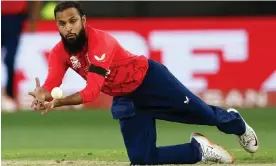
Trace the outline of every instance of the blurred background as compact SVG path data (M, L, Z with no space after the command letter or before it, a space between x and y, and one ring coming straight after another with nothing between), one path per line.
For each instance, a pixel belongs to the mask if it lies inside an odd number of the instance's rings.
M215 142L223 145L236 155L241 160L260 163L267 162L275 163L276 145L272 138L276 136L275 128L276 104L276 2L223 2L200 2L185 1L181 2L135 1L108 2L104 1L83 1L82 3L90 26L107 31L116 38L125 49L138 55L143 55L165 64L180 81L209 104L217 105L223 107L234 107L238 108L247 121L256 131L261 143L261 150L253 159L242 151L236 140L225 134L218 132L216 128L185 125L158 121L158 145L182 143L189 138L191 132L201 132ZM33 91L35 87L35 77L39 77L42 83L46 80L48 64L47 57L50 50L60 39L54 19L54 7L58 1L1 1L1 78L2 92L1 96L2 104L2 160L19 159L35 159L39 160L50 159L61 159L64 155L71 159L127 160L124 146L117 122L112 120L109 110L112 98L103 94L94 102L74 107L64 107L59 111L54 111L42 117L38 112L29 111L32 97L27 95L29 91ZM68 70L61 86L66 96L85 87L85 81L72 70Z
M110 1L82 1L82 5L88 18L88 24L96 28L109 31L126 49L134 53L154 59L163 63L189 88L209 103L224 106L257 107L275 106L276 102L275 94L276 88L276 52L275 47L276 31L276 2L219 2L177 1L173 2L165 1ZM58 1L2 1L1 32L2 63L1 67L2 97L2 111L28 110L31 99L26 93L34 89L34 79L37 75L44 82L47 72L47 56L49 51L60 39L55 23L53 10ZM83 88L85 84L83 80L71 71L67 72L62 87L67 95ZM102 94L98 100L86 106L109 108L111 98Z

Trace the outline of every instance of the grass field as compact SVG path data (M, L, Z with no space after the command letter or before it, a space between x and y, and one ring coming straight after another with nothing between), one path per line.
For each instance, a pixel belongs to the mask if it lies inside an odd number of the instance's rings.
M2 113L2 161L7 165L17 164L22 165L29 163L28 165L36 164L45 165L57 164L58 165L90 165L103 165L107 164L128 165L128 160L119 128L118 121L112 119L110 112L97 110L93 111L81 110L82 111L51 112L45 116L42 116L37 112ZM256 131L258 135L260 143L260 147L259 152L252 156L244 151L239 145L235 136L223 134L214 127L187 125L162 121L158 121L157 125L158 137L158 145L166 145L183 143L189 141L190 134L193 132L200 132L204 134L212 141L222 145L230 151L237 159L237 163L242 164L251 164L256 163L260 165L276 163L276 144L274 140L276 137L276 119L276 109L270 108L265 109L252 109L242 110L241 113L247 121ZM82 161L87 164L81 164ZM103 163L98 161L105 161Z

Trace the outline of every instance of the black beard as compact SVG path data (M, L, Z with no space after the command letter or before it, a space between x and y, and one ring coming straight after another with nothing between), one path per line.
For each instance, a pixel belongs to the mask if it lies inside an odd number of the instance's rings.
M74 54L78 53L82 51L85 45L87 40L84 27L83 27L79 34L74 41L71 41L66 38L60 33L64 46L65 50L70 54Z

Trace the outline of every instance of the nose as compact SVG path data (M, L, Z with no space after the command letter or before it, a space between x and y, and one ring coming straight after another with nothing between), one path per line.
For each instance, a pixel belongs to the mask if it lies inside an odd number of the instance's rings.
M66 27L65 27L67 32L70 33L72 29L72 26L69 24L67 24Z

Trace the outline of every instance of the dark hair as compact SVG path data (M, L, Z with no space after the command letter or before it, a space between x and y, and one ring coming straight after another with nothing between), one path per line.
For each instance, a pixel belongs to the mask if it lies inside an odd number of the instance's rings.
M56 14L57 12L61 12L69 8L73 8L77 9L80 15L81 18L84 14L84 11L80 3L75 1L62 1L58 4L57 4L54 10L54 15L56 19Z

